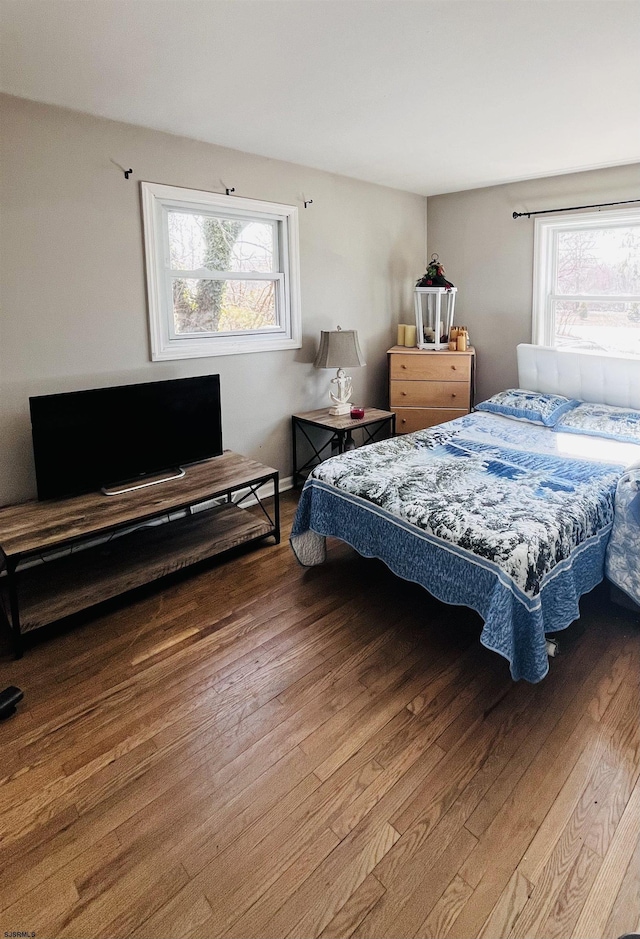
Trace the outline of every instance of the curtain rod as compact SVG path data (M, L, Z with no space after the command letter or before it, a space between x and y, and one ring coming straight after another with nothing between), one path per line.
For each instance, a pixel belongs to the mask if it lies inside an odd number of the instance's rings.
M569 207L547 210L543 210L528 212L512 212L512 218L515 219L525 216L529 218L534 215L571 211L583 209L608 207L640 202L640 199L633 199L619 202L614 202L602 204L586 205Z

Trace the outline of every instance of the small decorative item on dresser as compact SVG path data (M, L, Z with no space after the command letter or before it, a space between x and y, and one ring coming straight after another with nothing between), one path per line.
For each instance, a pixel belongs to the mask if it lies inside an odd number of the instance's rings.
M418 348L433 351L438 351L447 347L454 316L456 287L444 277L444 267L439 263L438 255L434 254L428 264L426 273L415 285L415 308Z
M404 346L411 348L415 347L416 343L417 331L415 326L411 325L405 325L405 331Z
M351 408L350 415L352 419L363 419L365 414L365 409L362 407L352 406Z
M404 346L405 342L405 331L406 327L405 324L399 324L397 328L397 345L401 345Z
M444 288L448 290L455 286L444 277L444 268L440 262L438 254L434 252L427 266L426 272L416 284L417 287L435 287Z

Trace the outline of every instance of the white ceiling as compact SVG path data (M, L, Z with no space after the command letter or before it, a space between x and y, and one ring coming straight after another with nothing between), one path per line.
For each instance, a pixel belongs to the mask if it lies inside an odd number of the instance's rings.
M0 0L0 88L8 93L428 195L553 174L640 161L640 2L633 0L306 0Z

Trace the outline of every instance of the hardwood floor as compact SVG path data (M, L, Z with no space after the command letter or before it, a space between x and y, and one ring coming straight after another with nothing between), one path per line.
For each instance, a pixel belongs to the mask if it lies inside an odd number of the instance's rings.
M582 618L567 631L547 679L535 686L511 681L505 661L478 645L479 618L469 610L441 605L417 586L397 580L380 562L365 560L333 541L326 565L305 571L296 564L286 539L296 497L283 497L284 543L255 549L98 614L73 630L38 641L19 662L12 661L6 648L0 662L0 688L15 683L26 692L17 716L0 725L0 930L44 937L403 937L614 937L640 929L640 635L638 616L610 604L603 586L582 601Z

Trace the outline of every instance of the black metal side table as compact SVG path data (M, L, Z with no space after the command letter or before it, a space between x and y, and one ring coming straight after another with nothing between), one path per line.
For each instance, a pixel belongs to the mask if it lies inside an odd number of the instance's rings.
M293 485L298 488L313 468L331 455L356 448L356 443L353 437L353 431L362 428L362 445L374 442L383 431L390 431L391 436L395 436L396 413L373 408L366 408L364 417L360 419L352 419L349 414L341 416L330 415L328 407L314 411L292 415L293 466ZM313 454L302 464L298 465L298 452L299 434L305 439ZM330 433L324 442L316 443L306 430L311 427L319 428Z

